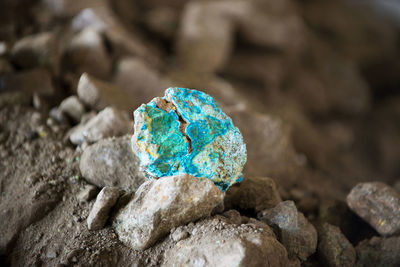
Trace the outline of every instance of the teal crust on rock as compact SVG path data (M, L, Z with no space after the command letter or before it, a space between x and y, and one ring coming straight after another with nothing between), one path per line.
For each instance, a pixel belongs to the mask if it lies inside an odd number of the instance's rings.
M233 183L242 181L242 171L247 159L246 147L239 129L233 125L231 118L224 114L212 97L200 91L183 88L168 88L163 98L155 98L147 104L142 104L134 113L135 124L134 126L135 132L131 140L133 149L139 158L141 167L148 177L158 178L186 173L195 177L211 179L223 192Z

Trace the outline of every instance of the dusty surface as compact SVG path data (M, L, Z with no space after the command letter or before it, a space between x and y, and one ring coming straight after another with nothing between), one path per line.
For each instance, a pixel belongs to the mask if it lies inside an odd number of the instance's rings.
M142 1L71 0L37 1L16 0L0 2L0 266L156 266L190 262L190 257L172 258L180 246L218 264L223 255L233 255L223 262L240 262L247 266L266 258L277 264L296 266L320 266L326 262L334 266L338 262L359 266L398 266L400 260L398 218L389 214L396 231L383 232L391 236L382 236L347 207L346 196L357 183L376 181L385 183L396 197L400 178L400 75L399 24L368 10L367 5L359 6L338 1L260 1L222 0L211 3L204 1L158 0ZM212 95L241 131L247 144L248 158L243 177L258 177L255 182L232 187L233 201L226 207L217 207L209 218L179 226L146 250L138 251L123 245L110 225L116 213L131 200L141 181L126 181L132 177L142 177L137 168L137 161L131 167L119 159L128 153L126 138L115 146L105 136L132 133L132 110L162 93L170 85L200 89ZM313 255L289 260L287 250L279 241L279 232L256 219L260 209L270 209L282 200L293 200L298 211L315 227L326 222L334 227L321 233L322 241ZM96 138L89 139L98 148L105 142L115 158L109 169L103 162L108 162L101 149L90 151L99 157L92 166L82 166L82 154L89 144L72 144L69 140L73 126L84 125L109 105L124 118L118 130L112 117L102 129L95 121L87 130L96 132ZM127 187L111 211L103 229L90 231L86 224L97 195L104 185ZM196 245L211 246L224 238L232 244L245 243L231 254L223 248L212 253ZM347 239L356 249L343 259ZM381 203L392 203L385 192L378 196ZM267 234L256 232L261 222ZM256 246L245 238L262 241ZM374 209L365 207L368 219ZM247 254L249 247L255 249L255 254ZM271 196L259 197L265 192Z

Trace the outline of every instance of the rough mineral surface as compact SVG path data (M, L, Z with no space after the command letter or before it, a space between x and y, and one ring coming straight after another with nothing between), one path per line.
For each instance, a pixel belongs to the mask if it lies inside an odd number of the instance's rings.
M70 96L62 101L59 108L61 112L69 116L75 122L80 122L81 119L85 111L85 109L83 105L76 96Z
M395 267L400 266L400 236L394 236L388 238L374 237L369 240L365 240L359 243L356 248L357 256L357 261L355 266L369 267L380 266L391 267Z
M85 148L80 161L80 170L82 175L88 182L100 187L108 186L117 187L124 190L135 192L137 189L146 179L139 170L139 160L133 152L130 146L130 141L128 136L122 136L124 137L110 138L101 140L96 143Z
M160 177L176 175L186 173L195 177L211 179L223 192L232 184L242 180L242 170L247 158L245 145L241 133L233 124L231 119L223 113L212 97L200 91L181 88L167 88L164 98L155 98L150 103L141 105L134 113L135 121L135 133L132 139L132 145L134 150L140 158L141 166L149 177Z
M113 226L119 238L123 243L132 248L142 250L147 248L154 244L160 238L169 233L171 229L209 215L214 208L223 201L223 194L210 180L197 178L187 175L166 177L162 179L148 181L141 185L137 191L133 200L118 213L113 223Z
M370 183L361 183L355 186L347 197L347 202L350 208L373 227L376 231L382 235L391 235L400 232L400 195L397 191L383 183L379 182L372 182Z
M119 196L119 192L117 188L111 187L104 187L99 193L93 206L87 219L87 222L89 230L98 230L104 227L104 225L107 221L110 210L114 205L117 201Z
M356 258L356 254L355 250L353 246L341 232L339 228L324 222L318 229L319 237L318 254L322 261L326 266L337 267L344 266L349 267L354 266Z
M277 231L279 240L286 248L290 257L296 256L302 261L306 260L309 256L315 252L317 245L317 232L313 225L307 220L301 212L298 212L296 207L293 201L285 201L280 203L272 209L266 210L259 214L259 218Z
M131 123L127 117L117 109L113 107L107 107L85 123L83 123L83 118L81 123L72 129L71 128L70 140L73 144L92 143L96 142L104 138L123 135L128 134Z
M270 178L266 177L247 177L243 182L237 186L233 186L226 192L226 196L224 201L226 209L233 208L237 208L247 210L253 210L257 213L263 210L272 208L282 201L274 181Z
M260 222L237 225L219 216L198 222L191 231L192 235L188 238L180 241L170 249L166 251L163 266L216 266L220 267L237 266L290 266L285 248L276 239L271 229L265 224Z

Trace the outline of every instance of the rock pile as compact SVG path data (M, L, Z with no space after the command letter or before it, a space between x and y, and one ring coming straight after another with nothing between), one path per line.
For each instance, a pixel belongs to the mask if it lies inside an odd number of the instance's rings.
M399 27L382 19L366 7L383 1L370 0L362 9L345 1L243 0L197 1L171 0L36 0L0 1L0 218L7 218L0 226L0 266L296 266L400 266L400 134L400 101L398 89L400 84Z

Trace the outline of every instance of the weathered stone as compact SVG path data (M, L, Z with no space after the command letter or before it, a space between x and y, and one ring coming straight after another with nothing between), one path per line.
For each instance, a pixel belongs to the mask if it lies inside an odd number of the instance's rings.
M161 177L186 173L195 177L211 179L223 192L232 184L242 180L242 170L246 160L246 148L239 129L234 126L231 119L224 114L212 97L202 92L183 88L167 88L164 98L155 98L148 104L144 104L134 112L135 122L135 133L132 139L132 145L140 160L141 166L149 177Z
M230 188L229 189L226 194L225 201L225 207L228 209L235 208L237 209L252 210L257 213L263 210L272 208L282 201L274 181L267 177L246 177L243 182Z
M97 194L98 193L98 189L96 186L90 185L86 185L83 190L81 190L77 196L78 201L82 203L85 202L89 201L94 198Z
M347 205L359 216L371 225L376 231L382 235L392 235L398 233L400 230L400 195L397 191L385 184L380 182L371 182L367 183L361 183L355 186L347 197Z
M393 267L400 266L400 236L395 236L386 238L380 237L374 237L369 240L362 241L356 246L357 256L357 261L355 266L360 267L373 267L378 266Z
M85 109L83 105L76 96L70 96L62 101L59 107L59 110L68 116L75 122L80 122L81 119L85 111Z
M186 238L190 235L189 234L187 230L180 226L171 232L171 238L176 242L177 242Z
M318 237L319 241L318 248L318 255L321 260L328 266L333 267L341 267L339 266L349 267L354 266L356 258L356 254L355 250L353 246L342 233L338 227L331 225L327 223L323 223L318 229Z
M318 220L319 224L328 223L331 225L337 226L346 237L352 244L356 244L364 239L369 238L376 234L375 230L366 222L364 221L353 212L344 201L329 199L323 199L319 205L318 216Z
M148 181L141 185L137 191L133 200L124 208L117 215L113 222L113 226L120 240L126 245L132 248L142 250L151 246L159 239L165 235L173 228L210 215L213 208L223 201L223 193L209 180L192 177L188 175L175 176L165 177L161 179Z
M13 47L11 51L12 61L19 67L23 68L46 67L57 68L58 60L57 42L54 34L50 32L44 32L33 35L27 36L19 40Z
M134 101L132 107L136 108L142 104L147 102L156 96L162 94L165 88L169 86L169 81L163 80L160 74L148 64L138 58L129 57L131 58L122 58L118 63L115 72L113 83L131 96L131 100Z
M73 37L67 48L66 53L64 56L66 66L79 74L86 72L100 78L107 78L111 72L112 64L110 56L109 56L105 46L104 41L100 33L94 29L90 28L86 28Z
M261 266L289 266L289 262L285 248L276 240L274 235L267 225L259 226L252 224L244 224L240 225L232 224L228 221L224 220L220 217L215 217L197 223L192 231L192 235L188 238L180 241L174 246L165 252L165 258L162 266Z
M109 107L101 111L94 117L90 119L85 123L78 125L71 130L70 136L70 140L73 144L92 143L108 137L119 136L125 135L130 132L132 122L123 114L115 108Z
M89 230L99 230L103 228L108 218L110 210L115 204L117 202L119 195L119 191L117 188L109 187L104 187L99 193L87 219L87 223Z
M94 2L97 3L89 8L83 9L72 21L72 26L74 30L79 31L88 28L92 28L100 32L106 36L108 40L110 40L112 44L113 50L117 55L136 55L142 58L146 58L150 62L156 64L160 63L158 57L159 51L148 42L145 42L144 39L138 31L134 29L133 25L130 25L129 29L125 27L110 5L102 5L98 4L98 0Z
M99 187L110 186L135 192L140 185L146 180L139 170L139 161L137 157L133 152L131 148L130 141L128 136L123 137L113 138L101 140L94 144L86 148L82 154L80 162L80 170L84 178L89 182Z
M114 106L121 110L133 112L133 107L136 101L132 101L132 97L127 93L119 88L113 85L103 81L97 79L86 73L84 73L80 78L78 83L77 92L80 99L87 105L96 110L101 110L109 106Z
M304 261L315 252L317 245L317 232L313 225L307 220L301 212L298 212L296 207L293 201L285 201L278 204L278 205L271 209L263 211L259 214L259 218L277 231L278 235L278 239L287 249L289 257L297 256L300 260Z
M242 13L243 7L246 3L241 1L218 1L216 2L189 2L185 7L181 22L177 44L178 56L182 63L185 67L197 72L213 72L220 69L226 62L231 52L233 41L234 25L231 17L231 13Z

